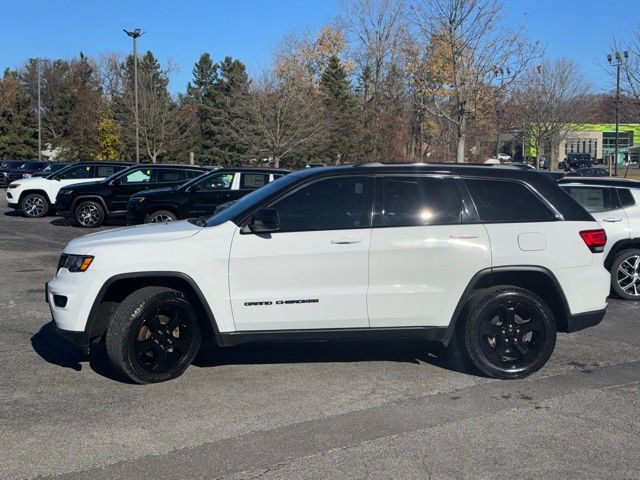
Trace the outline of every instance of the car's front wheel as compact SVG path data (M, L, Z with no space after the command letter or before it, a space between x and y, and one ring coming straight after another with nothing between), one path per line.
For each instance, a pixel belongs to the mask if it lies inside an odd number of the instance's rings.
M49 202L42 194L32 193L22 198L20 206L24 215L31 218L40 218L45 216L48 212L50 208Z
M102 225L105 219L105 211L100 203L92 200L87 200L79 203L75 209L74 217L79 226L86 228L96 228Z
M473 365L483 373L493 378L508 379L522 378L540 369L549 359L554 349L556 340L556 325L552 312L543 300L532 292L515 286L498 286L479 291L474 295L465 309L466 316L462 331L464 348Z
M611 281L614 292L623 299L640 301L640 249L630 249L622 252L617 255L614 260L611 267Z
M182 292L164 287L145 287L130 294L115 310L106 334L106 350L112 365L134 382L142 384L161 382L179 377L191 363L200 349L201 341L201 333L195 313L188 299Z
M177 216L173 212L166 210L158 210L149 215L146 219L146 223L165 223L177 220Z

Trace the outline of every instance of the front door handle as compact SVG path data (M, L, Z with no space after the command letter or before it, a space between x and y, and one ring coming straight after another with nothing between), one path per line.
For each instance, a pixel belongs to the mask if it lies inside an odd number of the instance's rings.
M603 219L604 222L613 223L617 223L622 221L624 219L620 218L615 218L609 217L611 218L607 218Z
M471 234L453 234L448 236L450 237L448 238L455 239L474 239L479 238L479 235Z
M356 244L361 242L360 238L354 237L342 237L340 238L333 239L329 242L332 244L340 244L338 245L347 244Z

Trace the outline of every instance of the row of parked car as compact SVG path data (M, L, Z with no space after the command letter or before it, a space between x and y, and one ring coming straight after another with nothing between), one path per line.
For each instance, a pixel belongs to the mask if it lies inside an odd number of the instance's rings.
M52 212L73 220L82 228L96 228L109 219L126 218L127 224L160 223L198 217L207 217L220 211L247 194L289 173L287 170L260 168L215 168L189 165L143 164L130 164L119 162L84 162L61 167L57 164L49 164L50 171L9 183L6 193L7 204L29 217L42 217ZM621 298L640 301L640 182L621 179L576 177L552 178L597 219L606 230L608 239L605 255L605 266L611 273L611 287Z
M163 222L209 215L222 207L290 172L281 169L243 168L216 169L190 165L135 165L118 162L85 162L70 165L46 176L26 178L11 182L7 187L6 196L8 206L20 210L27 217L39 218L54 212L58 215L74 220L80 227L93 228L100 226L108 219L126 218L129 225Z

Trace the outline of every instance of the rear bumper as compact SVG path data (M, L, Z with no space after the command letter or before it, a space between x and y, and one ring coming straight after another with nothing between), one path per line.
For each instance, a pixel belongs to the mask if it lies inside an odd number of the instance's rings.
M598 325L602 320L606 314L607 310L607 306L604 309L581 313L580 314L570 315L567 319L566 332L570 333L578 331Z

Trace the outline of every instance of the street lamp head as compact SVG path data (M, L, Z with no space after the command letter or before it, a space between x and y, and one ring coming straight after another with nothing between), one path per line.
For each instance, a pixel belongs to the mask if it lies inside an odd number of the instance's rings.
M137 28L133 31L128 31L125 29L122 30L129 36L135 39L140 37L142 34L140 28Z
M627 59L628 59L629 53L629 52L625 50L623 53L624 58Z
M140 28L136 28L133 33L134 33L135 36L140 36L140 32L141 32Z
M620 61L621 60L621 56L619 52L616 51L615 53L615 57L617 61Z

